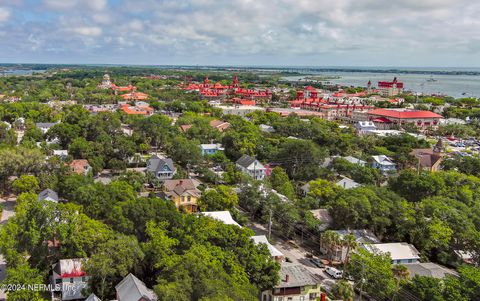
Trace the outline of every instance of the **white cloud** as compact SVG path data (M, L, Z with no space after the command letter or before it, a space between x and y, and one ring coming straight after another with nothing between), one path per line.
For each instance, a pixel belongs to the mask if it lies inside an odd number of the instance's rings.
M84 27L79 27L71 28L70 31L77 34L84 36L97 37L102 35L102 30L100 27L90 26L82 26Z
M0 23L6 22L10 17L11 15L11 11L8 9L4 7L0 7Z
M213 0L123 0L119 3L105 0L44 0L32 8L19 0L0 0L7 13L3 18L2 29L10 23L8 40L13 45L41 52L44 48L37 45L48 45L53 49L64 49L66 53L87 53L91 51L113 58L135 54L135 57L155 58L159 57L204 58L215 61L217 57L224 57L234 63L261 57L272 57L272 61L284 64L313 61L331 65L354 61L364 64L375 63L381 60L394 64L402 59L419 62L423 59L434 60L438 56L438 64L444 63L444 57L449 55L464 56L465 64L480 65L479 41L474 39L480 31L479 13L480 5L476 0L399 0L392 2L384 2L376 0ZM10 15L12 5L38 17L29 23L12 23ZM35 41L24 38L34 33ZM2 11L0 7L0 22L2 22ZM7 49L0 49L0 56Z

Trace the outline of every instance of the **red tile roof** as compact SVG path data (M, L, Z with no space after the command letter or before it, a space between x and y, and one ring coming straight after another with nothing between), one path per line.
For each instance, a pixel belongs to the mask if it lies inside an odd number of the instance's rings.
M378 116L395 118L402 119L408 119L429 118L444 118L440 115L429 111L418 110L406 111L401 111L386 109L377 109L368 112L369 115L374 115Z

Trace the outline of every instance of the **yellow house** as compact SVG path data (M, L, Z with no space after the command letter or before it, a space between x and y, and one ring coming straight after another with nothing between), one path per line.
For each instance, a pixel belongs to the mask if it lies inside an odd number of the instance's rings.
M198 200L201 196L201 192L197 187L202 183L197 180L193 179L179 179L175 180L166 180L164 183L164 193L165 197L173 202L177 208L185 211L189 213L196 212L198 207Z
M270 290L263 291L261 295L261 301L285 301L289 300L296 301L315 301L320 300L321 292L321 280L306 269L303 265L284 262L281 267L280 274L280 282L275 287Z

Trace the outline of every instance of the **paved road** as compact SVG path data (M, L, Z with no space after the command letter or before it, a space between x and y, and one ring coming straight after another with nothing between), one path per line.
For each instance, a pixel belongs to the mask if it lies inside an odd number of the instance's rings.
M0 199L0 204L4 205L3 206L3 210L2 215L0 220L0 224L5 224L8 219L14 215L14 210L16 202L15 198L8 198L7 200L3 199ZM5 274L6 268L6 263L3 257L4 256L0 254L0 281L4 280L6 276ZM4 292L0 290L0 301L5 300L6 296Z
M322 281L322 285L328 292L335 281L329 275L325 273L324 269L319 268L312 264L306 256L308 252L307 250L301 247L296 248L291 246L287 242L280 238L272 234L270 242L273 245L288 258L291 262L295 263L299 263L303 265L312 273L320 278L325 279ZM263 225L256 223L251 223L250 228L254 231L256 235L267 235L268 231Z

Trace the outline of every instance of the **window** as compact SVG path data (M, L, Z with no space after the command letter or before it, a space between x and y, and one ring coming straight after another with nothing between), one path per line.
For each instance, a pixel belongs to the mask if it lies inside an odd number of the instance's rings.
M185 202L185 197L183 195L181 198L181 202Z
M315 300L317 296L317 293L310 293L309 296L310 301L311 300Z
M72 278L70 278L70 283L73 283L74 281L74 279Z
M408 263L412 263L414 261L412 259L408 259Z
M191 200L191 196L188 196L187 199L188 202L192 201Z
M305 297L304 296L300 296L300 301L305 301Z
M82 277L82 282L86 282L86 280L87 282L86 277Z

